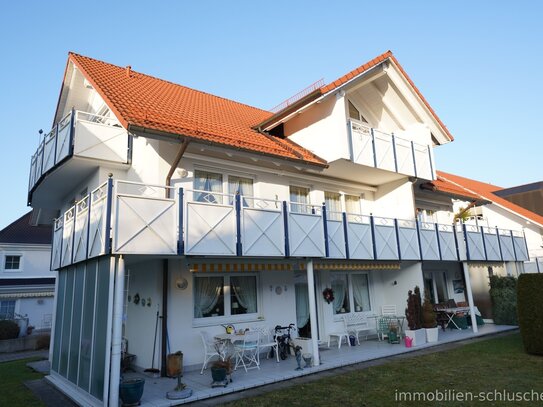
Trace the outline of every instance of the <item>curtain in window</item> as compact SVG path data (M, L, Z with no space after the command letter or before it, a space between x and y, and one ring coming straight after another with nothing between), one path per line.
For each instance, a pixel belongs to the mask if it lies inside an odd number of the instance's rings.
M361 214L360 197L355 195L345 195L345 204L348 220L352 222L361 222L360 217L356 215Z
M222 175L220 174L203 171L196 170L194 173L194 189L200 191L218 192L221 193L222 191ZM195 201L201 202L218 203L222 202L221 195L215 195L203 192L195 192Z
M353 290L353 294L355 303L355 312L366 311L370 311L371 309L369 295L368 278L366 274L352 274L351 278ZM360 307L360 309L357 308Z
M203 277L203 278L194 278L194 315L196 318L200 318L209 313L216 305L219 299L223 282L223 277Z
M329 220L341 220L341 214L342 210L341 208L340 193L328 192L325 191L325 203L327 212L327 216Z
M290 211L298 213L310 213L310 208L303 204L308 204L309 200L309 189L307 188L294 186L290 186Z
M334 299L333 303L334 313L339 313L343 307L345 299L346 291L346 282L338 276L331 282L331 287L334 293Z
M303 328L308 323L309 319L309 306L308 285L303 283L296 283L295 286L296 310L296 316L297 320L296 322L298 329Z
M256 277L231 277L231 285L233 288L235 296L239 303L243 308L247 309L247 313L257 313L257 302Z
M245 199L246 196L248 198L253 197L253 180L249 178L245 178L234 176L228 176L229 192L230 195L234 195L238 194L242 195L242 205L245 207L252 206L252 199ZM233 204L234 200L234 197L230 197L230 204Z

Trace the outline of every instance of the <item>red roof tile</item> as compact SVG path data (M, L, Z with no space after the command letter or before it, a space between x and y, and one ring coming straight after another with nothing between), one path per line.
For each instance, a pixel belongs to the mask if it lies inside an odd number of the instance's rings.
M503 188L490 184L447 173L441 171L437 171L438 177L463 189L498 205L538 224L543 227L543 217L509 201L496 195L494 192L501 190Z
M426 184L433 188L434 191L436 191L451 195L456 198L465 198L468 200L481 200L481 197L475 194L470 192L463 188L455 184L450 182L443 178L438 175L436 180L433 181Z
M263 134L251 127L273 115L266 111L179 85L131 70L76 54L70 53L69 58L93 86L125 127L132 126L183 136L201 142L208 142L225 146L324 166L326 162L300 146L290 141Z

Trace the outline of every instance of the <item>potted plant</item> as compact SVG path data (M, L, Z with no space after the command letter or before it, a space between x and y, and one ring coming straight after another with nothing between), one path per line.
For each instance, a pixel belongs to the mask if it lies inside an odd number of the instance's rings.
M424 302L422 308L422 318L423 322L422 325L426 332L426 341L430 343L438 341L438 330L437 323L436 314L430 301L428 291L425 291L425 297Z
M409 290L408 295L406 313L406 317L409 329L406 330L405 335L410 338L411 338L413 347L426 343L426 333L424 329L422 329L422 325L421 310L422 312L420 290L417 285L413 291Z
M142 397L144 389L145 380L142 378L134 378L132 379L121 380L119 392L119 395L122 401L122 406L138 406Z
M210 369L213 381L211 384L212 387L216 387L220 386L225 387L227 386L229 382L232 382L232 376L231 378L232 370L232 366L231 357L227 357L224 361L220 359L213 362Z

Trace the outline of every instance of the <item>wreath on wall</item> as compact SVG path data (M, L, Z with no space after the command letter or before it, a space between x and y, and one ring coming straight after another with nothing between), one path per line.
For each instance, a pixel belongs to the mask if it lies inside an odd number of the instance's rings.
M325 288L322 293L323 295L323 299L329 304L334 301L334 292L332 288Z

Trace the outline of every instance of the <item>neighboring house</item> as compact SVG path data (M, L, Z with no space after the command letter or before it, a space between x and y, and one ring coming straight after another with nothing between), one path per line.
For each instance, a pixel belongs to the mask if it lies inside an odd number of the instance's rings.
M31 162L29 203L34 209L33 223L54 223L51 264L59 273L51 359L51 380L65 392L90 404L117 405L121 339L126 337L129 352L136 355L136 367L152 367L155 339L160 368L164 370L167 347L184 351L184 366L190 370L202 363L201 329L216 335L226 323L242 328L258 322L269 327L295 322L302 333L312 339L314 363L318 363L317 341L342 328L344 316L379 314L382 306L391 305L403 314L408 290L424 285L425 270L447 269L461 282L452 288L473 306L468 263L520 262L527 259L524 235L464 230L445 218L440 224L416 219L414 184L436 180L433 149L454 139L389 51L329 84L317 83L269 112L168 82L124 68L70 53L51 131L46 134ZM329 286L335 291L335 300L328 305L320 293ZM162 323L157 338L152 335L159 315ZM486 256L483 244L494 251ZM495 252L500 243L505 252Z
M543 216L543 182L534 182L536 183L527 184L498 190L494 191L494 194L528 210L541 216Z
M51 271L50 264L51 242L52 231L51 226L30 226L31 212L29 212L0 231L0 319L22 316L29 318L29 324L38 329L51 329L54 300L55 278L56 272Z

